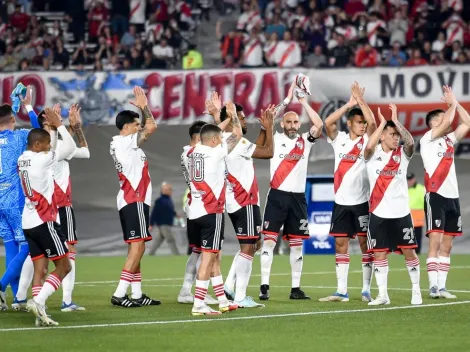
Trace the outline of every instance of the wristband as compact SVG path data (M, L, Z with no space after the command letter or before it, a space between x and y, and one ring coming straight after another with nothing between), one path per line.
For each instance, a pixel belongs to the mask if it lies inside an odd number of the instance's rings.
M286 106L290 103L290 99L289 98L285 98L282 104L285 106Z
M260 129L266 131L266 128L265 127L261 125L260 127L262 128Z

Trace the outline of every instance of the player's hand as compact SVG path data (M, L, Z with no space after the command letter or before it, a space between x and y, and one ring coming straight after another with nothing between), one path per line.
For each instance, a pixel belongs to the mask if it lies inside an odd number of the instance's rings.
M443 96L441 99L448 104L449 107L454 104L457 104L457 101L455 96L450 86L443 86L444 95Z
M231 118L236 115L236 109L235 104L231 101L229 101L225 103L226 108L228 116L229 114Z
M213 116L215 116L220 112L222 105L220 98L220 97L217 92L212 92L210 98L205 102L206 110L204 113L207 113Z
M52 110L59 116L61 116L61 108L60 104L54 104Z
M291 85L289 89L287 99L289 99L289 101L292 101L294 94L294 90L296 86L296 85L295 78Z
M77 105L79 104L72 104L69 110L69 123L73 130L77 130L81 128L82 127L82 123L80 115L80 110L82 109Z
M378 108L378 113L380 124L385 124L386 122L386 120L384 116L382 115L381 110L382 109Z
M24 98L21 96L20 95L20 99L23 105L32 105L32 99L33 91L32 93L33 87L30 85L28 85L26 90L26 94Z
M62 124L61 118L54 110L50 108L46 108L45 111L46 119L50 126L56 128L57 128L63 125Z
M352 96L356 99L356 101L362 98L364 94L365 88L362 88L360 87L358 82L356 81L352 84L351 88L351 92Z
M268 106L266 110L261 109L260 116L258 119L262 127L266 129L266 128L274 123L275 109L275 105L273 104L268 105Z
M130 100L129 103L141 109L142 111L148 104L148 100L146 95L144 91L141 87L135 86L133 90L135 98L134 100Z
M351 94L349 101L347 102L347 106L348 108L352 108L357 105L357 102L354 96L352 95Z
M390 111L391 109L392 115L391 120L394 122L398 121L398 117L397 106L394 104L390 103L389 106Z
M305 96L306 98L307 93L300 89L295 89L295 95L299 102L302 103L306 102Z

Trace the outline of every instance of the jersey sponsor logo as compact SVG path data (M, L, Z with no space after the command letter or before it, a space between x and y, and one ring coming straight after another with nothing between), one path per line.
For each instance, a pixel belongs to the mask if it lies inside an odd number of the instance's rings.
M304 159L304 155L302 154L279 154L279 158L287 160L299 160Z
M394 176L399 175L403 172L400 170L383 170L377 169L376 172L377 175L384 176Z
M454 153L453 151L451 152L438 152L437 155L439 158L452 158L454 157Z
M341 153L337 156L341 159L345 160L356 161L358 159L362 159L362 155L353 155Z

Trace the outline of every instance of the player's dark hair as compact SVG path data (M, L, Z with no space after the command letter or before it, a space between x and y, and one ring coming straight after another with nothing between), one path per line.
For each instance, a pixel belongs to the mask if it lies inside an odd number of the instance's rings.
M11 106L8 104L2 104L4 105L0 105L0 124L4 124L10 122L11 117L13 112Z
M227 111L225 106L223 106L220 112L220 119L222 123L227 117ZM243 109L242 105L235 103L236 111L236 112L240 112L244 110Z
M394 122L390 120L389 119L386 123L385 128L384 126L384 131L388 128L396 128L396 126Z
M427 113L426 118L426 124L430 129L430 122L441 113L445 113L445 111L441 109L436 109Z
M46 120L45 110L42 110L38 115L37 120L38 118L38 123L40 127L40 128L44 128L44 123Z
M129 110L122 110L116 117L116 122L115 120L116 127L120 130L122 130L126 124L134 122L136 118L138 119L140 118L139 114L133 111Z
M28 135L27 141L28 145L28 147L33 147L36 142L42 142L49 138L50 141L50 135L46 130L39 128L33 128L35 129L31 129Z
M215 134L221 133L222 131L219 127L213 124L206 124L201 128L200 133L200 137L202 142L203 141L207 138L209 138L213 136Z
M364 115L361 109L359 108L352 108L348 113L347 118L350 119L357 115L364 117Z
M208 123L204 121L196 121L190 126L189 130L189 134L190 138L193 138L193 136L200 133L202 127Z

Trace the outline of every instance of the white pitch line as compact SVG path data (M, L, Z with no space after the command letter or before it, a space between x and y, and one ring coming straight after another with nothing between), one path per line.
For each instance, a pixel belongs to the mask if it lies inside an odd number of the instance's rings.
M349 310L322 311L290 313L284 314L279 314L252 316L221 318L209 318L195 319L175 320L159 321L137 322L130 322L110 324L100 324L78 325L51 327L12 328L6 328L0 329L0 332L47 330L70 329L104 328L124 326L149 325L185 324L227 321L250 320L277 318L305 316L323 315L336 314L365 313L367 312L388 311L396 310L415 309L433 307L458 305L469 304L470 300L454 302L448 302L441 304L407 305L409 306L373 308Z
M112 283L114 284L119 280L109 280L107 281L90 281L76 282L75 285L103 284L108 284ZM175 277L171 278L161 278L143 279L142 282L163 281L171 281L182 280L184 277ZM320 271L318 272L307 272L301 274L303 275L323 275L336 274L336 271ZM470 269L470 266L454 266L450 268L453 270L460 269ZM407 271L407 268L402 268L398 269L389 269L389 272L398 272ZM274 273L270 276L289 276L292 274L290 273ZM362 270L350 270L349 273L352 274L357 274L361 273L362 275ZM251 277L260 277L260 274L252 274ZM426 268L424 267L421 269L425 270Z

